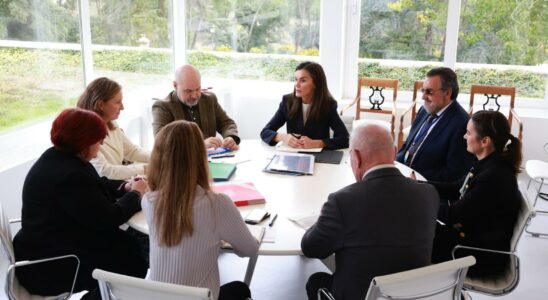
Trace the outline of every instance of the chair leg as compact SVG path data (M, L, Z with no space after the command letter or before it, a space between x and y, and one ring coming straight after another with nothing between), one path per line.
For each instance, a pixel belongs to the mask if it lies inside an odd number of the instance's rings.
M542 178L538 188L537 191L537 193L535 197L533 207L536 206L537 201L540 195L542 187L544 183L544 179Z
M528 228L529 224L528 224L525 231L530 234L534 237L548 237L548 233L537 232L528 230ZM548 211L536 210L536 213L539 214L547 214L548 216Z
M532 179L531 176L528 182L527 189L528 190L529 190Z
M528 229L529 225L530 224L528 224L525 231L530 234L534 237L548 237L548 233L539 232L531 231ZM542 178L539 185L538 189L535 191L537 192L534 200L533 207L535 207L540 196L542 187L544 183L544 178ZM539 214L548 214L548 211L536 210L536 213ZM531 182L531 178L530 180L529 184Z

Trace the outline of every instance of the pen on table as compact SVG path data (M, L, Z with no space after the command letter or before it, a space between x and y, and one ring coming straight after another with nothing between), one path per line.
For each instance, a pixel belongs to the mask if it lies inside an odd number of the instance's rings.
M269 227L272 227L274 224L276 220L278 215L276 213L271 220L269 224Z
M244 160L237 162L236 161L236 165L247 162L252 161L249 159L245 160Z
M217 159L222 158L235 157L235 155L233 154L227 154L229 155L224 155L212 156L211 159Z

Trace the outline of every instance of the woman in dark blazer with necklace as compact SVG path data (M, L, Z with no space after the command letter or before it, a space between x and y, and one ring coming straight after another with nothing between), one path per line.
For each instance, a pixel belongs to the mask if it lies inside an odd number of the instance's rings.
M51 132L51 140L54 146L46 150L32 167L26 177L23 188L22 227L13 240L16 260L33 260L70 254L74 254L81 260L74 292L85 290L91 291L81 299L100 299L97 282L91 276L93 269L98 268L135 277L144 277L148 266L146 259L141 255L139 242L118 227L124 223L135 213L141 210L140 202L141 196L149 186L144 178L128 182L100 177L89 161L96 156L101 144L107 133L106 123L94 112L75 108L64 110L53 122ZM15 269L16 274L21 284L33 294L48 295L57 295L70 290L76 266L74 259L65 259Z
M295 73L295 85L293 94L284 95L276 113L263 129L260 134L263 141L271 146L281 141L294 148L321 148L334 149L347 148L349 143L349 134L344 124L337 113L337 104L329 92L324 71L319 64L311 62L303 62L297 66ZM287 123L287 133L278 133L277 130ZM330 137L330 130L333 130L333 137Z
M478 159L464 179L454 183L428 182L435 186L439 193L441 201L438 218L446 226L438 226L433 247L433 263L444 261L452 259L451 252L456 244L496 250L508 251L518 213L521 195L519 191L516 177L519 172L522 159L521 144L519 140L510 133L510 128L506 117L498 111L479 111L473 115L468 123L465 137L467 144L467 151L475 155ZM469 270L468 274L473 277L495 274L505 269L509 256L468 250L458 250L455 254L459 257L470 255L476 256L477 263Z

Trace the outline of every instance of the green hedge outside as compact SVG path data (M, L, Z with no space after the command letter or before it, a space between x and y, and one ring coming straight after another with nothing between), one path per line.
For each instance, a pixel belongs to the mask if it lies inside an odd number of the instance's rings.
M0 132L28 121L54 114L67 104L73 104L83 88L82 64L80 51L9 48L0 48ZM255 55L231 57L204 52L188 52L188 62L196 66L204 76L211 76L223 78L269 80L276 81L292 81L294 77L294 69L303 60L293 57L284 57L269 55L259 56ZM98 70L145 74L168 74L171 69L171 53L141 49L139 50L98 50L93 52L94 65ZM483 84L509 86L516 86L518 97L535 98L544 98L546 74L536 74L519 70L498 70L485 68L483 69L457 69L462 92L468 91L471 84ZM369 62L359 62L359 76L395 78L400 82L400 90L411 90L414 81L422 78L432 66L410 67L391 67ZM61 84L62 88L54 86Z

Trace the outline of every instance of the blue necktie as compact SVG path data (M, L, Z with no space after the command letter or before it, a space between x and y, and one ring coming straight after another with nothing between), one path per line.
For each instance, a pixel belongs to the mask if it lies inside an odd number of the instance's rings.
M433 123L437 120L438 116L434 114L435 115L429 115L421 127L419 131L415 136L411 145L408 151L407 159L405 160L405 164L409 166L410 166L413 160L415 154L419 147L422 143Z

